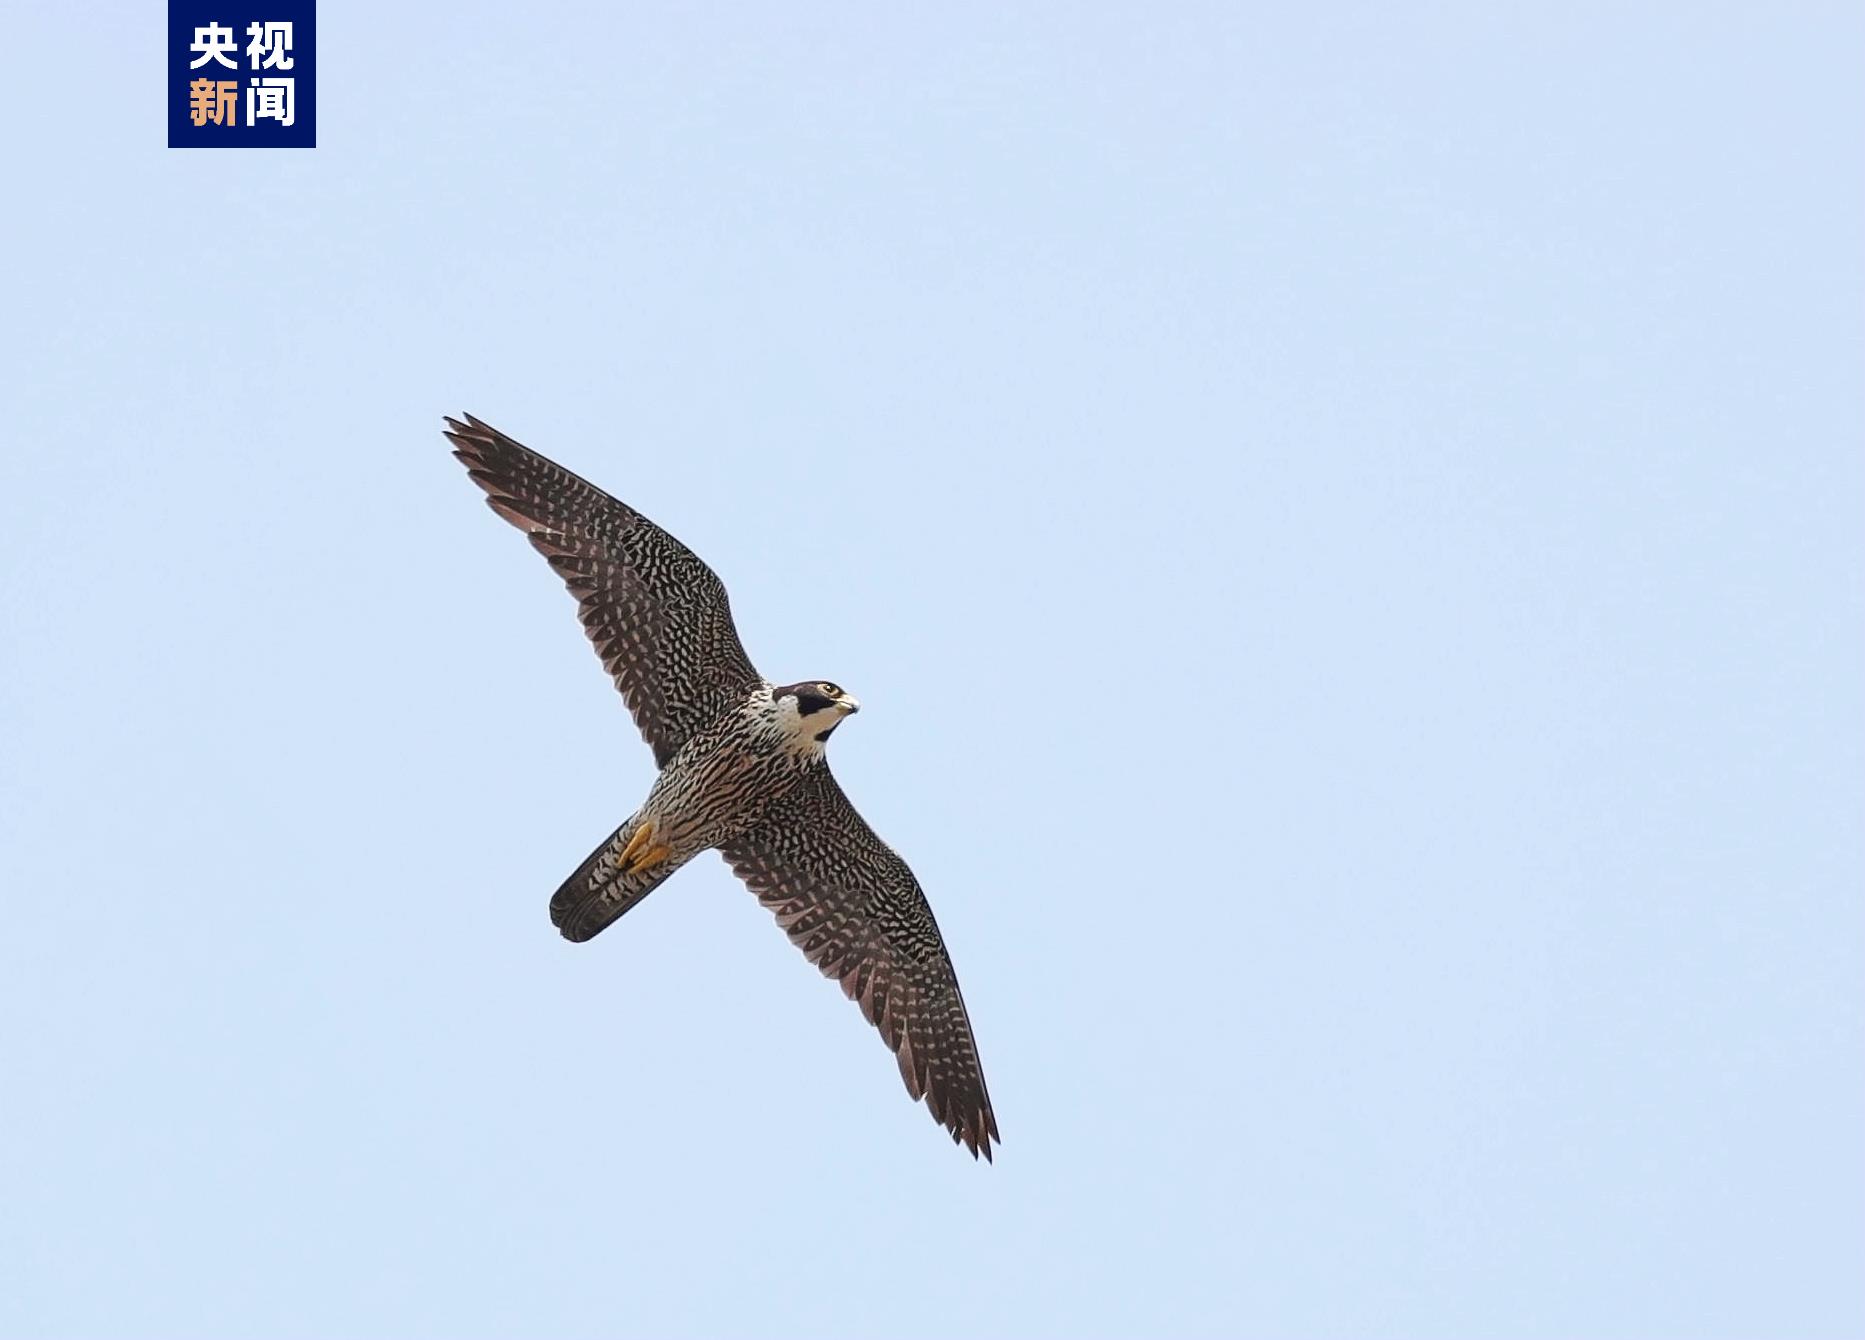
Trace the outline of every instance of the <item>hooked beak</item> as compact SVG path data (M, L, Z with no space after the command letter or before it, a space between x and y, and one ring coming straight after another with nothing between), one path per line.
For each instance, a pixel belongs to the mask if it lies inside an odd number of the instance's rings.
M844 715L853 715L859 711L859 702L852 695L844 694L837 702Z

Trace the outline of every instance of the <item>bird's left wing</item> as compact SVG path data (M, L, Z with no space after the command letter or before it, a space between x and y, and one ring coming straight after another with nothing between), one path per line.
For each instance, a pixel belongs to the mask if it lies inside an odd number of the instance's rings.
M686 741L748 693L760 680L736 632L725 590L717 575L682 543L628 505L468 414L464 423L448 417L446 435L494 511L524 532L578 599L582 624L654 753L657 766L664 766Z
M926 1102L936 1120L976 1155L991 1158L991 1142L999 1138L971 1027L950 959L921 887L904 861L879 839L856 811L825 764L773 805L756 827L722 847L723 855L803 952L827 976L837 979L894 1051L909 1093Z

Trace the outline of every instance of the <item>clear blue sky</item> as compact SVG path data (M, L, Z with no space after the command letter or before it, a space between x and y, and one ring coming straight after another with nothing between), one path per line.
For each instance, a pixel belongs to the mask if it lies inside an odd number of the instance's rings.
M953 6L358 6L324 3L316 151L167 151L159 5L15 5L0 66L7 145L0 513L0 1333L24 1336L739 1336L1839 1337L1865 1332L1865 395L1865 22L1856 6ZM874 1035L714 859L698 862L597 942L571 947L549 927L548 893L645 793L652 766L547 568L484 507L438 436L442 412L474 411L637 504L714 564L767 674L840 680L866 708L833 742L837 773L927 885L970 1001L1005 1140L997 1166L973 1165L908 1099Z

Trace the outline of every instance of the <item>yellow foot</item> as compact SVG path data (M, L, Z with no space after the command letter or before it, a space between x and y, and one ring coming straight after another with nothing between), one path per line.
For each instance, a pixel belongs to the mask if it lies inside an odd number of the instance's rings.
M666 860L671 851L666 845L656 845L639 854L631 866L627 867L624 873L632 875L644 872Z
M641 824L630 838L615 862L622 873L629 873L636 857L648 847L653 835L653 824L650 822Z

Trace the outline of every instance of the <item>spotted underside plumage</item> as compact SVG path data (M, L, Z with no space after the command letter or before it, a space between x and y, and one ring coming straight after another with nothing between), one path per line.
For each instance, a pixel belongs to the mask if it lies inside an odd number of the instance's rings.
M582 623L662 772L644 805L584 861L552 898L551 918L568 939L588 940L630 909L698 851L716 847L818 969L838 981L893 1050L907 1088L971 1153L989 1158L998 1132L959 987L933 914L913 873L855 811L828 768L822 747L835 723L821 716L841 693L825 682L775 688L756 672L737 635L723 583L694 553L632 508L471 416L447 421L446 435L494 511L525 533L577 598Z
M926 1101L934 1116L974 1151L988 1152L998 1134L966 1010L943 940L916 878L904 861L871 831L825 766L770 806L761 823L721 846L724 857L806 955L828 977L835 978L893 1048L909 1093Z

